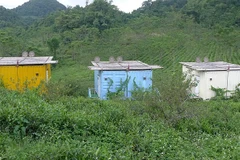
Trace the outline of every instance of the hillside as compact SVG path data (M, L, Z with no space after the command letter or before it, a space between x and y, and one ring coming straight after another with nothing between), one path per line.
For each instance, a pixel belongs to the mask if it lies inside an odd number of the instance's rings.
M24 22L29 25L30 24L38 19L50 14L51 13L62 10L64 10L67 8L62 4L60 3L56 0L30 0L22 5L17 7L11 10L19 16L23 18Z
M144 2L142 7L132 13L135 15L145 14L157 16L164 16L169 12L180 12L187 16L192 17L195 22L209 28L220 27L226 27L235 26L240 27L240 1L236 0L227 1L225 0L210 0L206 1L198 0L193 1L181 0L159 0L153 1L149 0Z
M52 67L52 79L46 86L46 93L38 89L21 92L6 90L0 81L0 159L156 159L239 159L240 147L239 143L240 127L240 90L236 89L235 93L230 99L220 96L208 101L189 99L188 91L190 84L184 81L179 62L188 61L195 61L197 56L202 59L207 56L210 61L225 61L240 64L240 51L239 4L238 0L227 1L219 0L198 1L176 0L167 0L145 1L142 6L131 14L123 13L106 0L96 0L85 8L79 6L50 14L40 19L27 27L14 26L0 29L0 56L21 56L22 51L34 51L37 56L51 55L60 62ZM138 91L133 94L133 99L127 100L116 94L105 101L88 98L88 87L92 88L94 84L94 74L88 67L97 55L106 62L110 56L122 56L124 60L139 60L149 64L155 64L165 67L153 72L153 89L149 92Z
M29 16L42 17L48 15L50 13L54 12L58 10L65 10L66 8L65 6L60 3L56 0L29 0L29 1L20 6L19 6L12 10L18 15L21 16Z
M1 6L0 7L0 28L13 27L15 26L28 27L33 23L42 18L48 15L57 11L64 10L67 8L56 0L30 0L22 5L17 7L13 9L7 9Z
M19 16L10 10L5 8L1 6L0 7L0 28L8 27L12 27L16 25L18 25L22 23Z

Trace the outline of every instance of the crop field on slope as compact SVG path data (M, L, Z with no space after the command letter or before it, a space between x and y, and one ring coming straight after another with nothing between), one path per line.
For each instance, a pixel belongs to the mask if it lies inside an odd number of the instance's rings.
M166 30L166 26L160 26L159 28L155 28L151 30L143 28L139 28L135 30L135 28L121 29L110 31L106 34L105 38L90 42L83 43L78 49L73 51L76 52L75 61L68 60L68 63L64 60L60 60L60 63L65 63L73 68L76 67L75 71L68 71L69 67L60 67L60 70L56 69L57 75L63 75L62 71L70 75L76 75L75 80L77 76L80 81L85 82L85 78L87 84L91 86L93 85L93 72L88 69L87 66L91 65L91 61L94 60L94 57L99 56L103 60L108 61L110 56L119 57L117 56L122 56L124 60L139 60L145 63L160 65L165 68L160 70L156 70L154 76L157 79L163 76L169 79L173 73L181 73L181 66L178 62L195 61L197 57L201 57L202 62L205 56L211 61L224 61L232 63L240 64L240 47L226 43L227 40L222 38L218 38L213 31L208 30L198 27L194 27L190 25L182 29L170 28ZM74 76L65 76L65 78L69 78ZM60 78L62 76L55 76Z

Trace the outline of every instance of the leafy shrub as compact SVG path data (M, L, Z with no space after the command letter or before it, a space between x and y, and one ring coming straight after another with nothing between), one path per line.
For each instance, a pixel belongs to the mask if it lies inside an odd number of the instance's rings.
M190 83L192 82L188 81L184 81L186 77L179 75L174 75L170 78L158 80L161 82L158 86L159 87L154 89L150 92L144 92L140 91L136 94L137 93L133 94L137 95L139 100L141 99L145 104L147 109L146 110L151 113L153 117L158 118L162 118L170 125L175 126L180 120L194 117L196 113L192 112L191 106L190 108L186 102L190 99L188 92L189 87L191 87Z
M235 89L234 93L233 93L231 98L235 101L237 102L240 101L240 84L238 84Z
M0 87L4 87L4 84L0 76Z
M226 95L229 91L225 90L227 89L221 88L216 88L212 86L211 85L211 90L215 92L215 97L212 98L212 100L223 100L227 98Z
M81 80L70 80L66 79L68 80L60 80L57 82L51 82L47 84L47 90L45 94L45 97L50 100L57 100L61 97L68 96L73 96L75 97L80 96L87 97L87 93L88 87L87 85L82 83Z

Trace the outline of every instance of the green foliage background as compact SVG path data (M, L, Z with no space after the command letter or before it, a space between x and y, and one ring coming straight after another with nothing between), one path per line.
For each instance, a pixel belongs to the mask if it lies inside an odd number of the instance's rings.
M36 56L55 55L59 63L52 68L52 79L47 85L47 92L40 95L38 89L21 93L5 90L1 84L0 91L0 159L239 159L240 143L239 145L240 117L239 91L237 87L234 98L229 100L218 99L204 102L200 100L190 100L186 92L188 84L182 82L180 61L195 61L196 57L208 57L210 61L217 61L222 60L240 65L240 57L239 2L235 0L231 1L214 0L204 1L170 0L145 1L141 7L131 13L125 13L118 10L116 6L105 0L96 0L91 4L85 7L76 7L54 12L41 19L30 19L16 16L12 10L0 8L0 56L21 56L22 51L34 51ZM154 71L153 80L153 92L134 92L135 100L126 100L118 99L103 101L87 98L88 87L93 87L93 73L87 67L96 55L105 61L111 56L121 56L126 60L140 60L146 63L164 66L164 69ZM33 0L20 7L24 10L28 6L35 7L33 2L41 2L38 0ZM54 40L58 45L53 49L49 44ZM45 4L54 2L45 0Z

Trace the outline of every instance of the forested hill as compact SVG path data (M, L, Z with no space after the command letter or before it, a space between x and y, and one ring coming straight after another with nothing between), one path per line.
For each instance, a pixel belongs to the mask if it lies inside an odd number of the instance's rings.
M56 16L57 17L54 25L58 27L61 31L70 30L76 28L80 28L84 26L88 28L97 28L100 32L106 29L118 27L124 25L131 19L138 18L142 16L165 18L171 13L175 14L181 17L182 20L191 19L196 23L206 28L223 28L240 27L240 1L236 0L229 1L221 0L214 0L204 1L198 0L194 1L184 0L161 0L151 1L153 0L144 1L141 7L130 14L124 13L118 10L118 8L106 0L95 0L94 2L84 8L78 6L68 10Z
M126 20L129 15L120 11L119 11L117 7L109 3L105 0L96 0L91 4L89 5L84 8L77 6L71 9L68 9L65 13L58 15L58 17L55 22L57 23L53 24L61 31L72 30L72 29L85 27L90 28L95 28L99 30L100 32L107 29L113 28L117 28L126 24Z
M67 9L66 11L55 15L55 19L52 24L56 27L61 31L71 30L75 28L87 27L88 28L96 28L101 32L104 30L112 28L117 28L121 26L126 25L128 21L137 18L145 16L152 17L165 18L169 16L167 15L173 14L177 15L181 18L181 22L187 19L192 19L194 23L199 24L204 27L210 29L216 29L225 30L226 28L231 29L232 27L239 28L240 26L240 1L236 0L227 1L223 0L212 0L204 1L198 0L194 1L186 0L158 0L154 1L150 0L144 1L141 7L130 14L124 13L118 10L118 8L106 0L95 0L94 2L84 8L79 6L72 8ZM47 1L51 2L48 0L44 0ZM42 21L46 21L47 19Z
M235 26L240 27L240 1L238 0L232 0L228 1L224 0L210 0L206 1L202 0L157 0L155 1L150 0L143 2L143 3L142 7L132 13L136 15L144 14L158 16L165 16L167 13L172 12L180 12L184 14L185 15L192 17L195 21L195 22L203 25L210 28L216 26L227 26L225 27Z
M48 15L48 14L58 10L63 10L67 8L62 4L60 3L56 0L30 0L30 1L25 3L22 5L12 10L20 16L31 16L42 17Z
M12 12L16 14L21 18L22 24L26 25L24 26L28 26L30 25L37 20L54 12L61 10L65 10L67 8L62 4L60 3L56 0L31 0L18 7L13 9L12 8Z
M81 43L97 41L101 38L101 42L114 39L116 45L127 44L130 48L133 44L138 45L139 41L144 37L146 39L146 35L152 34L157 35L164 35L161 30L167 31L173 29L179 33L188 26L194 31L195 36L199 39L203 34L195 34L201 30L200 26L211 32L218 41L221 36L221 41L231 46L239 46L239 34L235 34L240 27L240 1L236 0L227 1L223 0L194 1L186 0L158 0L154 1L150 0L145 1L140 8L132 12L131 14L122 12L108 0L94 0L94 2L84 7L77 6L72 8L67 8L55 0L30 0L30 1L12 10L0 8L1 13L0 18L1 23L0 27L14 27L14 32L4 33L5 36L0 37L5 40L0 44L5 50L0 51L1 55L11 55L16 53L9 54L10 52L19 50L21 48L20 52L29 48L35 48L39 54L48 54L48 48L46 44L49 39L56 38L60 41L60 48L62 53L69 53L76 49ZM18 46L19 48L9 46L5 41L9 37L9 33L14 40L20 39L18 45L9 45L12 46ZM20 24L24 24L28 27L17 30L15 29ZM61 12L50 13L63 8ZM14 38L15 31L18 37ZM24 42L24 47L20 44ZM27 41L31 39L31 43Z
M142 7L136 10L131 14L125 14L119 11L116 6L114 6L106 0L94 0L94 2L84 8L80 7L75 7L72 9L68 9L68 11L63 14L58 15L70 19L63 22L64 27L74 25L69 28L75 28L87 24L88 27L93 27L102 28L99 30L107 29L111 26L112 27L117 25L125 24L127 20L145 15L150 16L165 17L170 13L174 13L179 14L182 18L189 17L193 19L195 23L201 24L203 26L207 28L222 27L240 27L240 0L233 0L229 1L223 0L210 0L206 1L198 0L193 1L187 0L155 0L157 1L148 0L143 2ZM1 11L0 22L0 27L16 25L20 24L20 22L29 26L33 22L37 19L41 18L48 15L53 12L60 10L66 10L65 6L56 0L31 0L27 2L20 6L11 10L7 10L2 7L0 13ZM79 24L75 24L78 19L81 21ZM66 24L70 22L72 24Z
M20 17L15 13L10 10L5 8L1 6L0 7L0 28L7 27L14 27L12 26L21 24Z
M44 17L50 14L51 13L61 10L65 10L67 8L62 4L60 3L56 0L30 0L22 5L17 7L13 9L7 9L1 6L0 7L0 28L10 27L17 26L29 26L34 22L39 19Z

